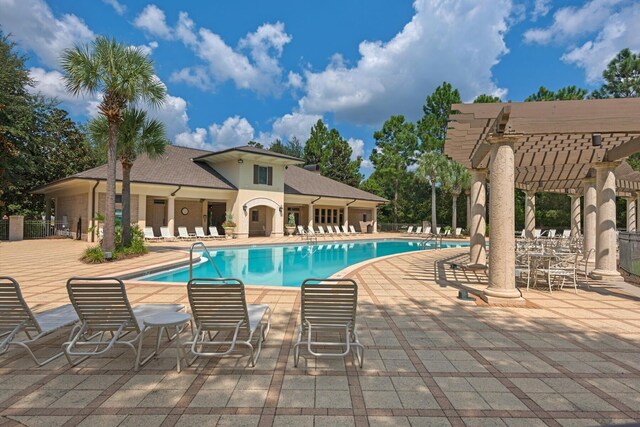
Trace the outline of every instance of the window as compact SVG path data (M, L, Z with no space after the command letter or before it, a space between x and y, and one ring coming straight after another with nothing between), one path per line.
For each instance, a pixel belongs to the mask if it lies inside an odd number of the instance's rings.
M333 209L333 214L332 221L334 224L338 223L338 217L337 213L338 211L337 209Z
M326 222L326 209L321 209L321 221L319 222L324 223Z
M315 211L315 218L314 222L317 223L321 222L320 221L320 209L316 208Z
M367 214L363 214L363 222L367 222Z
M252 210L251 213L251 221L254 222L259 222L259 211L257 210Z
M254 165L254 172L253 183L263 185L272 185L273 173L273 168L264 166Z

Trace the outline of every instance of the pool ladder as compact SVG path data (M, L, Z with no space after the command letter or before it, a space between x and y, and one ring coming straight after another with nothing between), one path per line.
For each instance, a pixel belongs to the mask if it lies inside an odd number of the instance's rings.
M427 245L431 242L435 242L435 247L433 247L437 250L442 248L442 243L443 237L440 235L434 235L427 237L424 239L419 243L422 247L423 251L427 249Z
M193 252L196 247L202 247L203 251L203 255L206 254L206 257L214 268L220 278L224 278L223 277L214 260L212 259L208 250L204 243L200 241L193 243L190 248L189 255L189 279L192 280L193 258Z

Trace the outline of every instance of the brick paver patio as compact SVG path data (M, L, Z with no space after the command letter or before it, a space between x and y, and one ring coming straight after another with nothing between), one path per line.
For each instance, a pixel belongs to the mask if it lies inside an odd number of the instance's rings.
M464 262L465 248L410 253L372 262L347 274L360 284L359 331L366 348L364 369L356 368L349 356L345 361L302 359L300 368L293 368L292 342L299 309L299 290L283 288L250 287L248 301L270 304L274 312L272 330L256 368L247 367L248 357L200 360L179 374L175 370L174 350L166 344L158 360L149 362L139 373L133 372L133 354L122 349L70 368L62 358L40 369L23 353L13 350L0 357L0 424L44 426L69 425L106 426L148 425L375 426L479 425L494 426L588 426L640 422L640 298L613 285L591 284L590 290L545 292L536 290L523 293L529 304L524 308L489 307L481 302L463 303L455 298L460 284L479 289L486 277L450 269L448 262ZM184 251L157 247L150 255L114 264L89 266L76 261L86 243L66 241L32 241L0 244L0 275L12 275L21 282L25 298L36 311L68 302L63 282L72 275L110 275L186 257ZM187 302L185 287L130 284L127 289L133 303ZM50 337L37 352L42 355L59 350L64 334Z

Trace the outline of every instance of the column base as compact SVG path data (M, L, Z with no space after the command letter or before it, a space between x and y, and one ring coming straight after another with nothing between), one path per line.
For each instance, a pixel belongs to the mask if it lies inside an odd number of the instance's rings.
M520 291L516 289L493 289L489 287L485 289L481 297L484 301L491 305L512 306L523 306L526 304L526 300L522 297Z
M596 280L607 281L614 281L623 279L621 274L616 270L608 270L594 269L589 275L592 279Z
M467 270L475 271L482 270L487 270L488 266L484 264L480 264L476 263L477 264L468 264L464 266L464 269Z

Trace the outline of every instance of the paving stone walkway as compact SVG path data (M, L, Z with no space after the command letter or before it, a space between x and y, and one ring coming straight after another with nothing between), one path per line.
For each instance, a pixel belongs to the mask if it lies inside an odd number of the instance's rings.
M301 367L293 368L292 343L300 305L299 290L283 288L249 287L248 301L269 304L274 312L272 330L256 368L247 367L248 357L200 360L179 374L175 370L175 352L166 342L158 360L151 361L138 374L133 369L133 354L120 349L70 368L62 358L40 369L16 349L0 357L0 425L172 426L176 425L355 426L590 426L640 422L640 298L616 286L591 283L589 289L554 291L531 290L522 292L528 303L524 308L489 307L478 299L473 303L461 303L456 297L460 285L479 290L487 279L480 274L450 269L449 262L464 263L465 249L414 252L372 262L347 274L360 284L359 328L361 340L366 347L364 369L357 368L350 357L345 360L301 359ZM72 275L105 275L186 257L184 249L155 249L151 255L115 264L87 266L76 261L85 244L70 241L44 242L0 243L0 275L12 275L22 282L25 298L37 311L68 302L63 283ZM133 303L188 302L184 287L131 284L126 287ZM49 338L38 351L42 356L57 351L65 337L60 334Z

